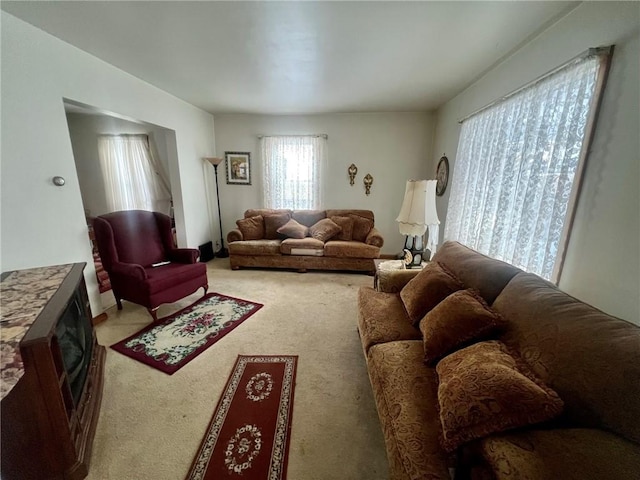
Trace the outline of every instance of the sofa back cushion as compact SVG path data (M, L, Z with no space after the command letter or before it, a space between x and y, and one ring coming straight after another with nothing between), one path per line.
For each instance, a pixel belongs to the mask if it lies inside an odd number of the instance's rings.
M332 216L330 219L339 226L340 226L341 230L334 238L334 240L346 241L350 241L352 240L354 221L352 217L348 216Z
M633 441L640 442L640 327L606 314L566 294L550 283L533 274L521 273L512 279L495 301L492 307L504 316L507 322L501 340L510 347L516 349L532 370L564 399L566 419L577 426L607 429Z
M365 242L368 234L374 226L374 213L370 210L348 209L330 209L326 211L327 217L338 216L345 216L353 218L354 221L352 235L352 240L356 241Z
M301 224L307 227L311 227L319 221L326 218L326 210L294 210L292 213L292 218Z
M449 241L444 243L434 256L432 261L439 262L449 269L467 288L472 288L478 291L490 306L505 286L514 276L522 271L516 267L506 263L481 254L457 242Z

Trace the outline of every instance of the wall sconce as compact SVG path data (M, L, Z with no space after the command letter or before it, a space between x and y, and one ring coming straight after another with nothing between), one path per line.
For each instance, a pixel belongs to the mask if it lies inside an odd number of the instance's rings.
M363 180L365 188L365 191L366 195L370 195L370 190L373 183L373 177L369 174L367 174L364 178Z
M354 184L354 180L358 170L355 164L352 163L348 168L348 173L350 180L350 185L353 186Z

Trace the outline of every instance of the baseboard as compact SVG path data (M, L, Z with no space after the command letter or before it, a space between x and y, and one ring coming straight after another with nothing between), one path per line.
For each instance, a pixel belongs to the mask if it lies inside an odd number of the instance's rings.
M106 312L103 312L103 313L97 316L92 319L92 325L95 326L107 320L108 316Z

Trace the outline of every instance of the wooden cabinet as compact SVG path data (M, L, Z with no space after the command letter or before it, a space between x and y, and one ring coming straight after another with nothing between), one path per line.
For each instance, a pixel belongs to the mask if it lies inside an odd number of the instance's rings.
M105 348L97 344L83 275L84 264L73 264L55 292L37 315L19 343L24 372L13 388L3 398L1 404L1 445L2 449L1 478L5 480L82 479L88 474L90 455L101 404L105 355Z

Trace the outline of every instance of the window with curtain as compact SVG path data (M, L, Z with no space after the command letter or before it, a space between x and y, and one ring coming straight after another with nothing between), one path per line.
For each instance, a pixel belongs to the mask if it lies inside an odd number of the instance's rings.
M445 228L445 239L456 240L489 256L500 259L550 280L558 281L584 161L610 58L610 48L594 49L525 87L483 109L463 121L454 171Z
M264 204L265 208L300 209L321 209L323 202L323 182L322 175L324 167L326 152L326 136L271 136L261 138L261 154L263 162L263 184Z
M100 135L98 139L98 151L105 187L107 206L112 211L139 209L170 214L171 202L171 193L168 178L161 164L152 154L147 135Z

